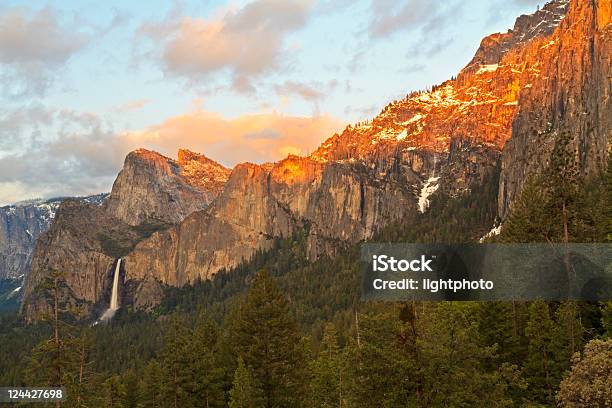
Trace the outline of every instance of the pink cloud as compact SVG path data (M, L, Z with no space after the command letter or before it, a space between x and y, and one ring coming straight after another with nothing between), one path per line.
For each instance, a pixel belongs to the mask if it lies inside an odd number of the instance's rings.
M171 16L169 21L144 24L140 31L157 43L161 41L161 49L158 56L165 72L170 74L198 80L211 74L228 71L232 76L232 85L238 90L253 90L250 81L252 77L274 70L281 65L282 55L286 52L285 41L287 35L300 28L305 24L313 6L310 0L295 1L275 0L256 0L239 9L225 12L221 17L208 19Z
M344 127L344 122L327 115L308 117L287 116L277 113L246 115L231 119L227 119L216 113L200 110L195 112L170 118L159 124L142 131L124 133L124 143L131 146L141 146L157 150L169 156L174 156L179 147L185 147L202 153L229 166L242 162L264 162L280 160L290 154L307 154L314 150L323 140Z

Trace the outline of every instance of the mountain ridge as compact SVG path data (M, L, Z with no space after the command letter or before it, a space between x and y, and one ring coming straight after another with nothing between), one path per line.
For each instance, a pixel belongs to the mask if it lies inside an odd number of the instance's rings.
M257 251L269 248L275 240L304 230L306 234L309 259L332 255L345 245L366 240L386 225L427 209L429 201L439 195L457 197L469 193L501 168L498 214L504 217L529 174L536 174L543 169L561 131L576 131L574 146L589 146L579 163L585 175L594 172L609 149L612 127L605 113L609 106L610 50L610 0L597 2L554 0L534 14L543 24L531 17L519 17L505 46L490 46L491 41L502 44L496 36L483 41L475 57L458 75L427 92L410 93L404 100L391 103L371 121L349 126L339 135L333 135L308 157L290 156L272 165L240 164L234 168L217 197L204 209L196 209L181 220L137 242L125 258L125 280L138 282L152 277L166 284L178 286L209 278L220 270L231 268L248 259ZM541 118L531 115L557 115L556 131L549 131L546 144L539 140ZM107 260L107 270L94 272L85 259L71 267L83 274L108 275L112 262ZM603 108L587 118L576 118L576 113L588 105ZM558 62L569 64L579 73L566 75L559 71ZM130 186L120 182L118 187L130 192ZM34 278L28 285L30 293L37 282ZM173 214L164 203L164 214ZM591 22L588 27L580 26L581 21ZM36 313L36 308L26 309L26 313ZM531 36L519 35L528 29ZM125 212L127 224L132 214ZM38 279L44 276L39 267ZM560 19L561 10L568 15ZM533 164L525 167L527 158Z

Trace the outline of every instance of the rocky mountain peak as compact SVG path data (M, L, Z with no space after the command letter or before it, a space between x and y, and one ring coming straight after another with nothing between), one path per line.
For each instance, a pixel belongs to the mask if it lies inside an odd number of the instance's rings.
M185 149L179 149L178 154L178 165L180 169L180 175L190 184L203 191L210 191L216 194L220 193L229 177L231 170L201 154Z
M514 27L505 33L495 33L488 36L483 39L474 57L461 72L463 73L472 73L476 71L483 65L498 64L507 52L540 36L546 37L552 34L566 14L569 8L569 0L554 0L545 4L544 7L531 14L521 15L516 19Z
M150 221L170 223L178 223L192 212L206 208L221 191L229 176L229 170L205 156L185 150L179 151L179 160L177 161L153 151L139 149L129 153L126 157L124 165L115 182L105 209L112 215L130 225L136 225Z
M319 162L346 160L356 160L377 161L379 157L399 152L409 152L415 150L426 150L442 153L449 153L454 138L469 139L474 146L482 145L501 152L512 133L512 123L518 111L520 93L531 85L535 77L539 76L538 60L540 56L533 52L533 47L546 47L546 39L551 37L569 9L569 0L553 0L531 15L520 16L512 29L505 33L498 33L485 37L471 62L455 78L424 91L411 92L404 99L392 102L383 109L380 114L371 120L348 126L340 135L335 135L325 141L310 157Z
M199 153L183 148L179 148L177 156L179 164L183 164L187 163L191 161L199 161L203 159L209 159L203 154Z

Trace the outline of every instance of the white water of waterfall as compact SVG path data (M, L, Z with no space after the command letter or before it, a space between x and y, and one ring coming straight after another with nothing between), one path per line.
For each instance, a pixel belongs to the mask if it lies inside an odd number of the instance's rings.
M115 270L113 280L113 285L112 289L110 305L109 307L100 318L101 321L107 321L111 319L114 315L116 311L119 307L118 302L118 289L120 273L121 259L118 259Z

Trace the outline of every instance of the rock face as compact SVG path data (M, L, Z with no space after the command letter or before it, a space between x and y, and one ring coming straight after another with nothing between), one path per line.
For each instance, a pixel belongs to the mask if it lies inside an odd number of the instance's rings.
M325 163L306 157L291 156L269 168L251 164L240 165L235 168L221 195L206 211L196 212L174 227L156 233L150 238L139 243L125 259L126 274L132 279L142 280L151 274L166 284L179 286L200 279L207 279L220 270L230 268L251 257L257 249L269 249L274 239L286 237L300 230L308 230L308 246L310 258L315 259L322 254L332 254L346 244L366 239L385 226L416 211L424 183L432 179L452 188L441 187L455 193L461 189L468 191L470 183L478 183L494 170L500 153L473 144L468 140L454 139L447 154L425 151L410 151L386 158L396 167L389 165L387 172L382 173L375 163L368 164L355 160L330 161Z
M95 304L108 292L115 260L129 254L137 243L149 237L153 232L167 228L173 223L181 221L192 212L205 208L217 196L230 171L202 155L183 150L179 151L179 160L175 161L156 153L141 149L129 154L105 204L101 206L78 200L67 200L60 205L51 228L38 238L32 262L31 272L27 277L24 294L23 312L32 320L47 308L38 288L52 270L61 272L68 288L64 301L78 306L84 316L90 313ZM150 288L142 293L154 293ZM148 303L141 299L135 299L143 304Z
M14 205L0 207L0 279L13 278L23 278L29 270L36 240L40 234L47 231L53 220L60 203L66 198L57 198L48 200L37 200L19 203ZM95 196L84 197L79 199L94 204L101 205L108 195L103 193Z
M34 254L31 271L27 276L23 309L28 318L39 315L46 310L46 303L40 300L39 286L52 270L63 274L63 278L70 289L70 294L64 295L71 300L80 300L94 304L101 296L105 283L107 272L115 259L104 250L102 241L98 235L104 232L126 235L127 227L105 214L103 208L73 200L67 200L60 205L55 220L50 229L39 237ZM87 313L88 308L78 313Z
M151 151L140 149L131 153L126 157L124 165L115 182L106 206L107 212L130 225L138 225L146 221L153 220L170 223L179 222L192 212L206 208L219 193L229 176L230 170L204 156L184 150L180 150L176 161Z
M543 8L530 15L523 15L518 17L513 28L506 33L496 33L488 36L483 39L473 59L464 70L478 70L483 65L498 64L506 53L512 49L515 49L538 37L546 37L552 34L566 14L568 9L570 0L557 0L545 4Z
M519 99L520 110L513 124L512 138L504 149L499 192L499 212L502 217L506 215L512 203L520 192L526 178L532 174L538 174L548 165L552 151L561 136L570 137L569 149L574 153L578 167L585 176L597 173L604 168L612 139L612 31L612 0L594 1L576 1L572 2L567 16L551 36L531 43L524 49L525 60L531 60L524 68L534 72Z
M110 248L121 247L126 281L141 282L139 293L156 293L156 284L180 285L213 275L250 258L256 250L268 248L274 240L305 230L311 259L335 252L344 245L367 239L383 226L427 209L429 201L442 194L451 198L470 193L502 165L498 213L503 217L520 191L525 175L542 170L560 131L571 131L582 171L587 175L600 169L609 150L612 113L610 108L611 0L576 0L570 4L565 0L554 0L533 15L520 17L511 31L486 37L472 61L454 78L426 92L414 92L384 108L373 120L347 127L341 134L333 135L308 157L291 156L275 164L258 165L248 163L236 166L224 185L228 171L191 152L181 153L177 162L152 152L138 151L128 156L124 170L119 175L103 216L121 220L120 234L125 235L125 245L115 242ZM99 251L109 253L108 246L85 239L79 247L78 229L66 236L71 227L57 224L37 249L34 265L40 279L47 267L62 267L73 274L68 284L77 298L93 302L101 296L94 285L103 285L113 258L102 259ZM139 236L148 219L174 224ZM105 235L105 221L86 227ZM54 255L53 247L71 243L61 257ZM59 260L63 257L74 257L78 262ZM220 194L207 208L210 196ZM137 300L150 307L149 301ZM201 177L212 172L215 177Z

